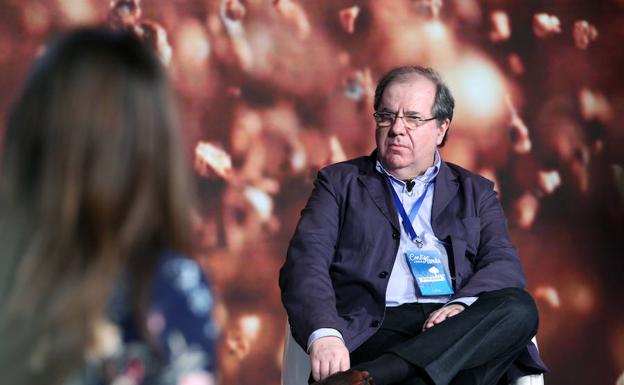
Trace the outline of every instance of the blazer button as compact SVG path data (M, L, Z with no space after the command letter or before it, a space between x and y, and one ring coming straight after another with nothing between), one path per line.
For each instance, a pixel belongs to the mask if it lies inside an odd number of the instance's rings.
M399 239L400 237L400 233L395 231L394 233L393 231L392 238L395 239Z
M371 325L371 327L377 328L380 324L381 323L377 320L373 320L375 321L372 321L370 325Z
M378 276L378 277L383 279L387 277L388 276L388 272L387 271L383 271L379 273Z

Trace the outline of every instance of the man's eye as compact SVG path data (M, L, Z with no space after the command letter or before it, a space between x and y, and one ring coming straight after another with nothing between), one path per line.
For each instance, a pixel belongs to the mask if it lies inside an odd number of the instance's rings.
M413 116L407 115L406 114L405 119L411 122L415 122L416 123L420 121L422 119L418 116Z

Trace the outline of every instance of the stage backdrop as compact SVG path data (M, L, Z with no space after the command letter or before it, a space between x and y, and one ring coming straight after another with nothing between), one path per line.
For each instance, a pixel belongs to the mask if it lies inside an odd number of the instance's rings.
M530 292L535 296L542 315L538 343L552 372L545 377L548 385L624 383L624 325L623 286L624 260L618 244L624 237L624 95L622 73L624 66L624 1L378 0L224 0L141 0L5 0L0 3L0 117L4 121L11 102L23 84L27 68L53 35L76 26L102 23L132 29L159 53L178 92L189 158L201 198L196 218L201 225L201 249L196 255L211 277L219 297L218 318L223 334L220 355L221 384L278 385L286 317L280 302L277 278L289 240L319 167L373 151L372 95L377 78L394 65L421 64L437 68L448 81L458 105L442 157L494 179L527 275Z

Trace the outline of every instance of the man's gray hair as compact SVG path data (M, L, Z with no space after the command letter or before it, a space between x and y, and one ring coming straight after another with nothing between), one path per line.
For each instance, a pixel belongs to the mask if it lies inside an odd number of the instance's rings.
M444 82L438 72L431 68L420 66L405 66L395 68L386 73L379 81L375 90L374 103L375 112L378 109L383 93L389 84L396 81L409 81L409 75L420 75L432 81L436 87L436 93L431 112L433 117L435 117L438 125L443 124L446 119L452 121L454 106L454 99L450 90ZM443 147L447 139L448 131L447 130L439 147Z

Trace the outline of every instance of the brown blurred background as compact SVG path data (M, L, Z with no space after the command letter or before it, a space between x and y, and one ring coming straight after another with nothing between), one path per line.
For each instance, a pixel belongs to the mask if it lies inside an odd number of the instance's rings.
M370 152L373 148L372 94L376 80L391 67L415 63L431 66L441 71L456 96L457 109L442 156L495 180L541 316L538 344L553 372L545 377L546 384L624 384L624 259L617 244L624 236L624 52L624 0L581 1L421 0L166 0L4 0L0 2L0 117L4 123L8 107L22 86L31 61L44 50L47 39L74 26L106 23L133 30L160 53L178 93L190 163L194 167L201 200L197 215L202 244L197 256L211 277L221 304L217 313L222 329L220 362L221 384L278 384L285 319L277 285L277 273L318 167Z

